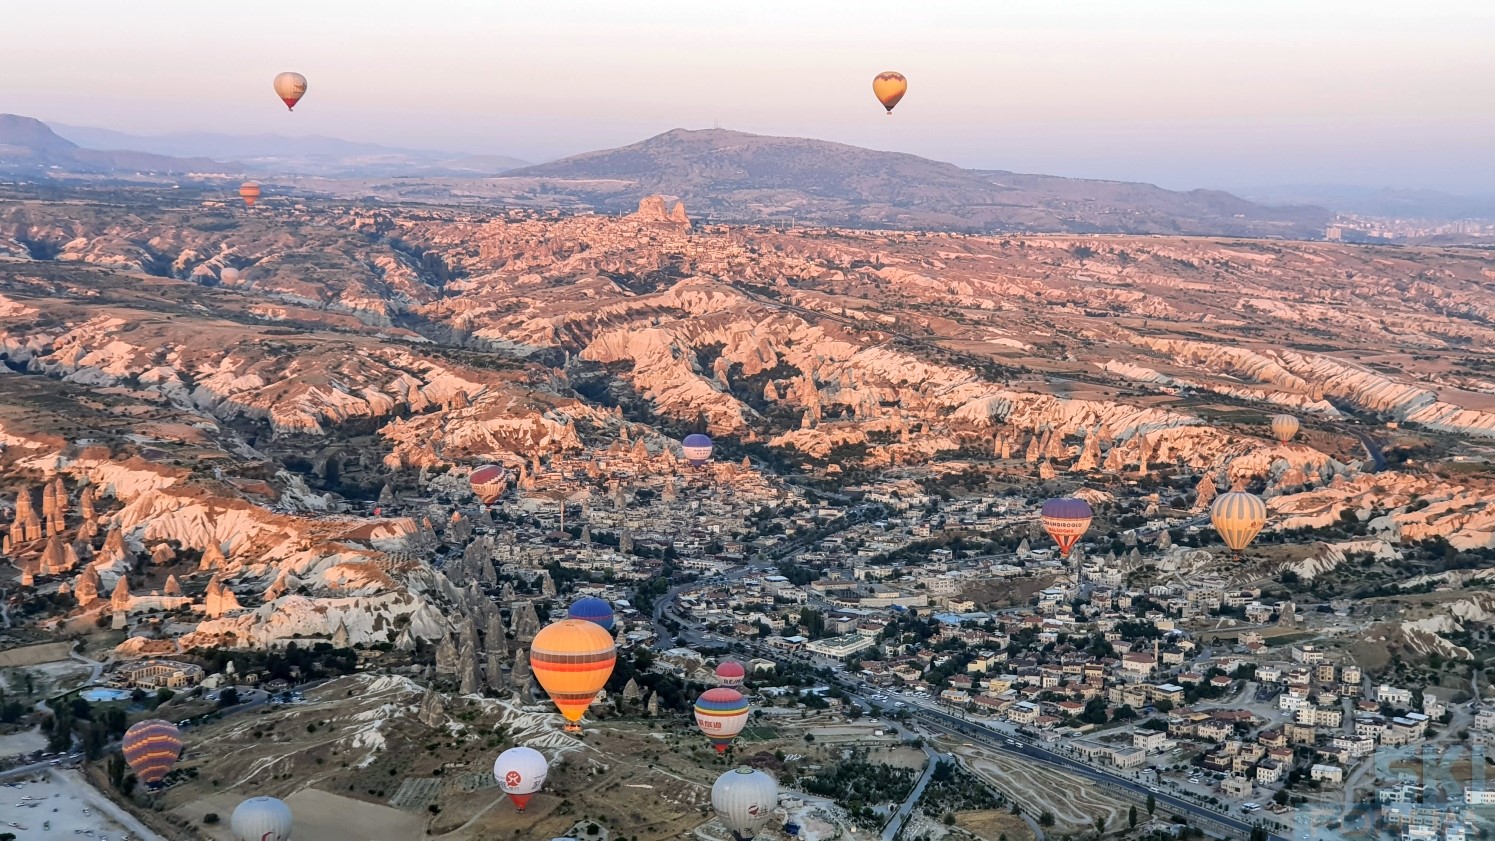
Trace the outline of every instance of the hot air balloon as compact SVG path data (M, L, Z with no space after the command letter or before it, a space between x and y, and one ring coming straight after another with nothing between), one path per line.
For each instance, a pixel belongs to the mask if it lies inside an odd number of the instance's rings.
M243 183L239 189L239 194L248 207L253 207L257 200L261 194L261 187L257 182L251 181Z
M533 674L569 723L565 729L569 731L580 731L579 721L611 675L617 657L612 635L595 623L576 619L565 619L547 626L537 634L531 644L529 656Z
M900 73L892 71L886 71L878 74L874 79L873 88L876 97L886 109L889 115L905 94L908 86L906 78Z
M746 676L745 668L739 663L735 661L724 661L715 668L715 675L720 686L729 687L738 687L742 685Z
M1042 506L1040 518L1043 527L1058 545L1061 555L1067 558L1073 548L1088 529L1093 519L1093 512L1088 503L1081 499L1073 498L1050 499Z
M718 687L705 691L696 702L694 708L694 717L698 726L719 753L724 753L732 741L743 729L748 719L749 702L736 688Z
M721 775L713 785L711 793L712 805L719 819L738 841L750 841L770 818L777 804L778 786L773 777L762 771L746 767L739 767Z
M282 801L272 797L261 796L245 800L237 806L231 816L230 827L237 841L291 841L293 821L291 809Z
M692 466L700 467L709 459L713 450L713 443L707 435L696 433L685 436L682 442L683 455Z
M568 609L567 618L593 622L609 632L613 630L615 618L613 609L609 603L601 598L591 597L584 597L572 603Z
M502 466L494 465L485 465L473 471L470 477L470 483L474 492L485 505L492 505L497 501L506 489L508 484L508 473Z
M1210 510L1212 524L1225 544L1237 555L1249 545L1267 522L1267 509L1265 503L1257 496L1248 492L1236 490L1217 497Z
M509 797L519 811L523 811L532 795L541 789L545 781L549 764L541 752L527 747L516 747L503 751L495 761L494 775L501 788Z
M282 72L276 76L273 83L275 92L287 106L288 110L293 110L295 106L305 94L307 89L307 80L303 75L293 72Z
M122 751L129 766L139 779L148 785L159 783L172 768L181 754L183 746L177 726L163 720L152 719L136 723L127 730L122 741Z
M240 280L241 276L240 270L232 267L224 267L220 272L220 282L224 284L235 284Z
M1300 429L1300 422L1295 416L1284 414L1278 414L1271 419L1271 429L1273 434L1280 443L1285 444L1295 436Z

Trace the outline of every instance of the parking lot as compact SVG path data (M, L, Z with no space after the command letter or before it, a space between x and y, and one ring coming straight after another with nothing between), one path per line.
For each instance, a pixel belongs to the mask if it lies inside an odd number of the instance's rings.
M19 841L72 838L96 841L139 841L142 837L139 828L132 832L111 814L119 810L73 773L64 771L59 773L41 773L25 780L12 781L0 787L0 832L13 832ZM150 835L145 841L159 841L158 836Z

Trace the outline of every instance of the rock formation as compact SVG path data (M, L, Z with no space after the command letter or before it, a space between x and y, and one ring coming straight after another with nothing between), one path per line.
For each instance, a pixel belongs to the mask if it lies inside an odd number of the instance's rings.
M512 689L522 696L526 694L532 674L527 650L519 648L516 652L511 677Z
M449 628L443 634L437 646L435 654L435 661L436 673L438 677L456 677L460 667L457 643Z
M209 571L222 569L226 566L227 562L220 546L216 541L210 541L203 551L199 565L199 571Z
M127 613L131 605L131 596L126 576L121 575L118 579L112 592L110 602L111 610L117 614Z
M76 577L73 589L74 595L80 607L87 608L99 599L99 594L102 584L96 569L89 565Z
M216 574L210 581L206 590L204 598L204 613L209 618L217 618L241 609L235 593L226 586Z
M502 659L498 652L489 650L486 656L486 666L484 670L486 687L494 692L501 693L507 690L508 684L503 668Z
M444 726L446 721L444 700L441 694L429 686L422 698L417 715L418 720L428 728L436 729Z
M514 637L520 644L526 644L533 640L540 628L539 620L533 603L529 601L519 601L512 606L511 623Z

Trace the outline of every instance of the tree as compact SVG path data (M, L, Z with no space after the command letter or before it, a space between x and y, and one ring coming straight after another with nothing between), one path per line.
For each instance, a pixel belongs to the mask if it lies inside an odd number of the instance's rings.
M118 790L122 790L124 780L127 768L126 762L122 753L117 750L110 758L107 765L107 771L110 782Z
M234 706L241 702L236 688L232 687L228 687L220 692L218 700L218 704L219 708L225 708Z
M1045 809L1040 815L1038 819L1039 825L1046 828L1054 826L1055 818L1051 811Z
M1151 794L1149 794L1146 801L1146 809L1150 818L1154 815L1156 807L1156 798Z
M1138 822L1138 812L1135 803L1129 807L1128 818L1129 828L1134 829Z
M220 820L220 816L214 812L209 812L204 815L203 819L203 823L207 825L212 825L217 824Z
M1104 834L1106 822L1104 815L1098 816L1094 819L1094 824L1098 838Z
M1157 712L1166 714L1174 708L1174 705L1172 701L1166 698L1160 698L1154 702L1154 706Z

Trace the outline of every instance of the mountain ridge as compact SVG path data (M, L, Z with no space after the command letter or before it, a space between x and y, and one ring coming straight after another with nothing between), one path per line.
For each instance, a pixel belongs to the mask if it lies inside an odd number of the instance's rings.
M133 148L149 153L176 156L197 156L241 160L253 169L311 175L350 174L422 174L433 175L479 173L494 174L530 164L526 161L505 155L414 148L316 135L295 136L266 133L240 135L217 132L173 132L155 135L139 135L94 127L53 124L52 129L64 138L86 148Z
M109 150L87 149L59 135L46 124L34 118L11 114L0 114L0 170L23 170L56 167L91 173L152 171L176 174L199 171L222 172L242 168L241 164L222 162L200 157L179 157L127 150Z
M1171 191L1148 184L968 169L906 153L874 150L829 141L752 134L722 129L674 129L632 145L590 152L504 173L502 179L534 179L551 182L628 182L632 187L568 185L577 196L607 210L621 210L648 193L677 196L691 208L734 220L790 216L812 222L895 228L927 227L988 232L1006 230L1316 237L1331 218L1329 210L1310 206L1271 207L1216 190Z

